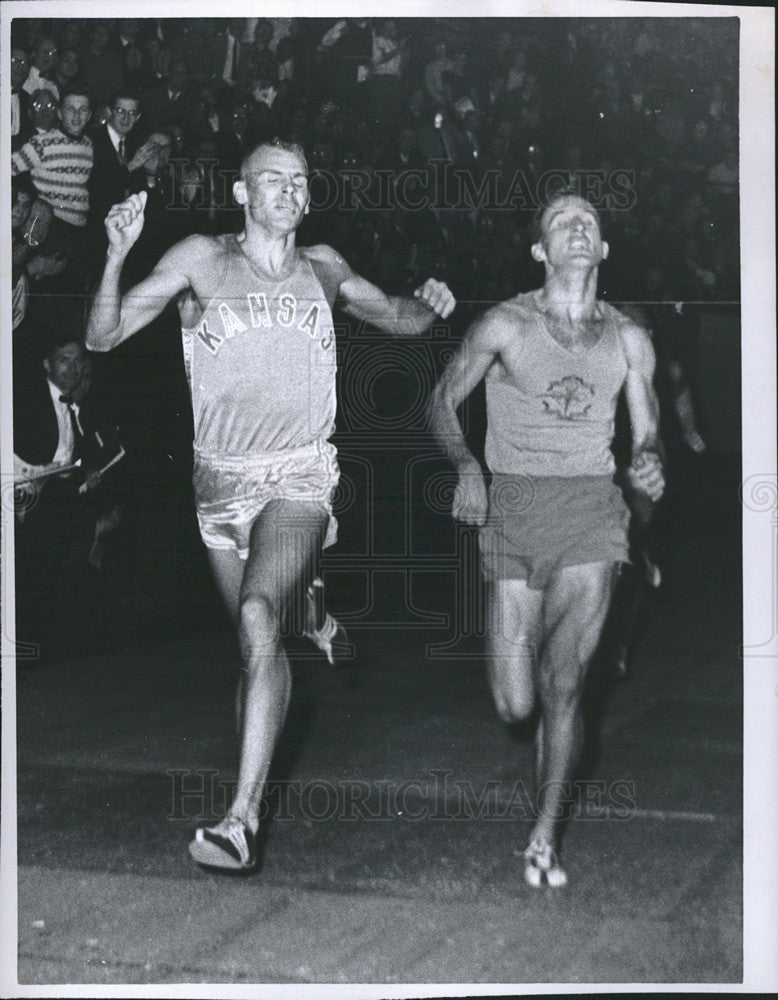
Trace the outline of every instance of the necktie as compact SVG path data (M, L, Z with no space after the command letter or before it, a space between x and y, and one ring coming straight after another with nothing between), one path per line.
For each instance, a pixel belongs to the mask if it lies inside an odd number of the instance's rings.
M76 405L71 398L66 395L61 395L59 399L67 405L73 434L73 451L72 462L82 457L83 434L76 410Z
M125 146L125 138L121 137L119 141L118 150L118 154L119 162L123 165L125 165L127 161L126 159Z

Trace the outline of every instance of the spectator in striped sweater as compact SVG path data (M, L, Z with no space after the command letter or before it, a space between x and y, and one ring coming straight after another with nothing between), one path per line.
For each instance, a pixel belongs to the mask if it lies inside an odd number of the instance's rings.
M93 141L84 134L91 112L90 99L86 93L74 88L62 95L59 108L59 126L33 136L18 150L12 154L12 176L28 172L41 200L51 206L53 217L46 242L46 252L66 257L67 263L63 271L46 290L48 294L66 296L62 301L78 305L78 296L83 294L86 271L84 234L89 206L87 182L93 165Z

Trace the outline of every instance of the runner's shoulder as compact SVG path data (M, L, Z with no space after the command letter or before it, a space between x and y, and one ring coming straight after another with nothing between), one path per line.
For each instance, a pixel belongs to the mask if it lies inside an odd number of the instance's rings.
M182 266L187 274L194 273L212 275L214 270L222 266L232 251L228 241L228 235L218 235L192 234L179 241L166 255L163 262Z
M484 312L475 325L474 331L475 335L498 345L508 340L514 341L536 320L537 309L532 298L527 294L519 294L512 298L496 304Z
M650 329L647 322L648 318L642 310L620 310L606 303L600 302L606 319L610 319L625 353L626 359L630 367L642 367L647 364L651 365L654 354L653 343Z
M637 347L646 342L651 343L651 335L648 317L644 310L634 307L618 308L600 300L599 305L603 312L606 319L610 319L620 337L626 346L633 346Z
M351 268L342 256L332 247L326 244L318 244L311 246L299 247L300 255L314 264L343 278L351 273Z

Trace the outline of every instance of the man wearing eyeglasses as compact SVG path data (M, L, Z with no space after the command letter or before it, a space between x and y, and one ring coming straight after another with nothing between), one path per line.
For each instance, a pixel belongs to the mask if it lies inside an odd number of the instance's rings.
M60 97L57 127L33 136L11 156L12 177L28 171L41 201L49 205L53 216L48 230L46 252L66 258L65 269L56 277L49 278L41 294L58 297L51 307L68 311L77 310L82 304L86 274L85 256L89 200L88 181L93 161L93 142L85 133L91 114L90 98L84 89L74 86Z
M89 218L91 242L93 249L92 257L96 261L103 261L107 248L107 239L104 227L104 220L111 206L123 200L131 193L138 190L140 180L132 176L143 164L144 157L135 140L136 126L141 116L141 105L139 95L130 90L120 90L114 95L106 122L90 131L93 147L93 166L88 185L90 206Z
M30 67L28 52L20 46L14 45L11 52L11 129L12 151L20 147L26 139L30 127L29 122L29 111L31 96L23 89Z
M45 88L54 92L56 98L60 99L60 92L53 78L55 62L57 54L57 44L51 37L43 36L38 41L34 48L30 68L22 88L30 95L40 88Z

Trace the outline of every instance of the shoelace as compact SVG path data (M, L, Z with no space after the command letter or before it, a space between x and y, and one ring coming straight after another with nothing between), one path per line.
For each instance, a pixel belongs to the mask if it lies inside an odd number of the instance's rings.
M528 845L524 853L524 857L528 860L532 861L537 867L545 871L551 868L554 863L555 858L553 849L550 843L543 841L534 841Z
M241 863L247 863L250 857L250 852L247 841L244 824L236 817L227 817L216 827L210 828L210 832L226 837L236 848L240 856Z

